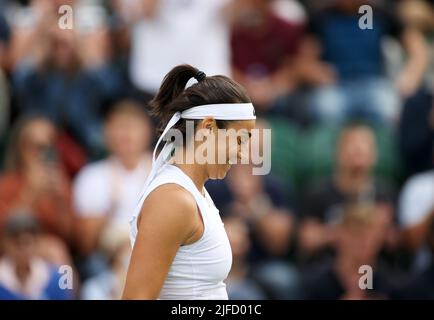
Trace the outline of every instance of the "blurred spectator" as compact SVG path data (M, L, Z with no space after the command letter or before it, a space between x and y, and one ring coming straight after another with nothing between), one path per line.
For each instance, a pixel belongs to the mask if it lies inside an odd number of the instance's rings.
M232 65L235 79L245 87L259 111L267 111L276 99L296 90L298 85L297 64L298 47L303 35L302 25L290 22L280 17L274 12L271 1L265 0L244 0L235 2L232 7L232 34L231 38L232 54Z
M434 132L434 100L433 95L424 90L420 90L418 93L406 101L403 111L401 115L399 130L399 145L404 167L406 177L407 176L425 171L433 168Z
M420 272L410 281L399 290L397 292L392 298L399 299L417 299L434 300L434 219L431 219L426 235L426 245L429 251L431 258L431 262Z
M111 63L111 47L105 12L102 7L94 5L79 6L74 11L76 18L73 30L63 30L58 27L58 16L55 2L45 1L42 10L39 5L40 1L34 1L24 12L18 11L12 42L13 57L15 64L13 75L13 85L18 105L23 112L37 111L46 115L56 123L68 129L86 149L91 156L95 157L100 156L103 150L101 119L102 107L121 95L122 87L117 70ZM21 21L19 17L30 21Z
M0 70L4 69L7 67L8 57L8 45L10 38L10 30L6 20L2 12L0 10Z
M232 0L185 0L181 1L175 0L141 0L141 17L133 27L131 41L130 71L132 82L137 88L144 92L145 96L151 97L158 89L164 76L173 66L183 63L191 64L202 70L209 75L217 74L230 75L230 60L229 33L225 16L227 4Z
M39 226L38 222L35 217L29 214L19 212L10 215L2 233L2 241L4 252L0 259L0 300L20 300L27 299L50 300L61 300L70 299L74 296L71 288L61 288L59 284L61 275L58 271L58 268L49 261L38 254Z
M1 143L5 134L8 128L9 122L9 92L8 83L6 78L0 67L0 145Z
M250 240L252 244L252 248L249 253L249 262L253 264L254 268L253 272L257 280L271 298L282 299L294 297L297 283L297 272L290 262L295 221L292 213L285 208L273 202L273 196L266 191L264 177L257 175L252 175L252 167L248 165L237 165L232 168L227 177L228 188L231 194L229 202L221 210L223 216L238 217L244 220L249 227ZM282 190L275 188L274 192L278 194L282 194ZM215 191L219 192L216 187Z
M6 171L0 178L0 226L4 225L7 213L14 209L27 208L37 216L40 221L43 232L64 239L68 244L71 239L72 231L73 212L71 206L70 183L59 160L57 151L55 147L55 142L57 133L56 129L50 121L42 117L35 116L24 118L16 123L10 139L6 162Z
M434 2L425 0L400 0L398 4L398 13L402 20L409 26L420 31L423 35L430 47L429 56L429 66L425 75L425 87L430 93L434 93L434 51L432 50L434 46Z
M268 257L282 257L287 255L290 248L291 240L294 224L293 216L286 208L276 206L264 189L264 184L263 177L258 175L252 175L252 167L248 165L239 165L233 167L228 176L228 184L233 196L232 202L227 205L225 209L227 214L242 217L254 226L256 235L256 254L258 254L258 259Z
M9 85L5 76L5 71L7 67L8 53L8 44L10 36L10 31L5 19L2 13L0 11L0 145L1 143L2 137L9 123Z
M105 230L101 240L101 245L109 260L109 268L84 282L81 293L81 298L85 300L119 300L121 297L125 282L128 265L131 252L131 247L129 237L129 225L113 225Z
M98 271L94 268L101 268L101 260L97 254L100 247L101 236L106 228L129 226L129 220L144 182L151 168L152 156L149 150L151 135L150 121L143 106L129 101L121 101L113 106L108 112L105 121L105 134L107 146L111 153L108 158L85 166L76 178L74 185L74 204L78 217L76 239L81 253L83 257L94 256L84 268L92 268L87 271L91 274Z
M286 194L286 190L283 190L284 184L280 180L273 176L262 176L263 182L262 182L264 190L262 191L268 196L274 207L286 209L290 206L292 201L287 198L285 198ZM234 200L235 196L230 185L229 178L224 180L213 180L207 181L206 186L207 189L212 196L213 200L218 208L225 208L231 204ZM222 216L226 216L228 212L221 212Z
M248 228L245 222L240 217L229 217L224 220L225 227L231 245L233 258L231 270L226 281L229 299L234 300L250 300L265 299L266 297L260 286L256 282L250 268L247 257L251 246Z
M399 95L406 97L413 95L420 86L427 64L427 54L426 45L420 33L413 28L404 26L389 7L385 11L376 1L356 0L335 0L313 13L310 22L310 33L302 47L302 52L306 59L304 66L309 69L312 79L317 82L319 86L312 94L312 107L314 115L317 119L324 121L338 121L357 116L373 122L385 122L392 125L397 122L400 110ZM382 54L382 41L387 35L399 39L407 55L407 62L396 79L395 86L384 76L384 60ZM359 20L361 16L358 12L360 6L368 4L373 7L373 29L364 30L359 27ZM321 61L314 61L316 57L320 57Z
M355 205L346 208L343 218L336 227L333 245L337 256L329 263L316 270L311 270L305 282L305 299L316 299L386 299L394 287L387 277L387 273L379 263L379 253L384 244L388 225L376 211L375 206L365 205ZM361 266L367 266L371 268L372 282L372 288L363 290L360 286L360 280L363 274L358 272Z
M414 95L405 101L400 121L399 134L399 139L402 157L405 167L405 174L408 176L431 169L434 165L432 160L434 141L434 41L434 3L421 0L403 0L399 2L399 11L400 15L405 22L422 33L430 46L430 54L429 67L425 75L425 80L419 91Z
M335 226L338 221L342 219L344 205L350 203L369 203L378 207L377 213L382 214L392 227L394 208L393 192L373 175L373 168L375 164L377 154L375 137L371 129L363 124L350 123L341 131L337 147L335 174L324 181L316 183L305 192L301 206L302 221L299 231L299 241L301 258L307 262L311 259L315 260L320 259L323 255L327 256L328 249L333 242L336 235Z
M304 7L300 1L296 0L272 0L271 3L273 10L277 15L286 20L293 23L300 24L304 23L306 21L307 15Z
M403 235L402 236L404 246L412 252L416 253L416 259L414 267L417 270L422 268L429 263L429 258L424 244L428 231L430 222L434 216L434 170L416 175L410 178L405 184L402 190L399 201L399 220Z
M42 0L26 0L22 1L9 1L4 5L11 31L10 38L10 50L9 61L11 70L15 69L22 60L32 60L39 61L44 53L47 43L46 44L47 37L50 33L50 30L58 29L58 10L61 5L73 5L76 0L54 0L50 1Z

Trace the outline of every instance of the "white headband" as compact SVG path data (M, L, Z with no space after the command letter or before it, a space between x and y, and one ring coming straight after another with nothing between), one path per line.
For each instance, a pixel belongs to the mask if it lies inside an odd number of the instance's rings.
M196 106L186 110L181 113L181 118L186 119L204 119L207 117L211 117L217 120L251 120L256 119L255 110L252 103L229 103L227 104L212 104Z
M159 170L169 158L174 146L174 142L170 141L167 141L160 153L157 159L154 158L159 145L171 128L181 119L204 119L208 117L212 117L216 120L252 120L256 119L255 110L253 104L249 103L234 103L230 104L213 104L196 106L181 112L176 112L169 121L159 139L153 151L153 162L151 171L147 178L140 197L140 204L144 193L157 174Z
M181 112L176 112L169 121L159 139L153 151L153 163L155 163L155 156L159 145L166 135L169 130L181 119L190 119L195 120L200 119L204 119L208 117L212 117L216 120L252 120L256 119L255 109L252 103L230 103L226 104L212 104L196 106ZM160 154L163 154L163 150L170 144L167 142Z

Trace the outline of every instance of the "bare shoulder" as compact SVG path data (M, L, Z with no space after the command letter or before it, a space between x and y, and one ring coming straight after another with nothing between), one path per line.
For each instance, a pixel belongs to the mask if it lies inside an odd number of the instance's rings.
M180 247L188 242L197 227L197 222L194 218L198 211L195 200L192 194L177 184L164 184L153 190L147 197L144 202L139 216L137 236L132 251L128 273L123 297L131 299L157 299L172 264Z
M139 232L144 232L151 233L160 232L160 235L167 233L174 235L178 235L182 241L186 240L197 228L197 207L195 199L191 193L179 185L172 183L168 183L158 187L149 194L143 204L139 218L138 225Z
M181 186L177 184L173 183L168 183L162 185L158 187L149 194L144 203L144 207L167 209L170 212L175 212L190 211L195 212L197 209L195 200L192 194Z

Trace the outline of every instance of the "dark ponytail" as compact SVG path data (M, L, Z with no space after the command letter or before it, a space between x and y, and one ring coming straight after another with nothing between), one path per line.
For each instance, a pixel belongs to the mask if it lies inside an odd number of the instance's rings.
M189 65L179 65L174 68L165 76L161 86L157 94L154 98L150 103L152 109L153 115L161 119L166 118L176 112L177 110L173 111L166 108L174 99L181 95L185 88L189 80L195 76L199 71L199 70Z
M180 65L175 67L166 75L158 92L150 104L152 115L156 117L160 120L160 133L164 128L168 121L176 112L185 110L198 105L226 103L247 103L251 101L245 89L239 84L228 77L219 75L215 76L207 76L198 69L190 65ZM185 134L185 121L180 121L175 127ZM199 81L187 88L185 87L191 78L195 78ZM217 121L218 127L225 127L226 121Z

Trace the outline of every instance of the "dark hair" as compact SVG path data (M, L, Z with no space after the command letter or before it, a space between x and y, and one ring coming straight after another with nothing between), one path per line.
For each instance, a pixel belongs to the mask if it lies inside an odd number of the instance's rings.
M28 232L28 233L37 234L40 230L40 222L36 216L30 211L25 210L21 209L15 209L9 212L8 211L6 222L3 231L6 236L16 236L20 234Z
M374 129L374 125L369 122L362 119L355 118L351 118L345 122L341 125L341 131L350 130L362 128L366 128L372 130Z
M185 110L198 105L226 103L247 103L251 101L245 89L239 84L233 80L225 76L220 75L210 76L206 76L199 69L187 64L174 67L165 77L158 92L150 104L152 115L158 117L160 121L159 132L163 130L169 120L176 112ZM180 121L174 128L180 130L185 137L186 126L184 121ZM191 78L198 78L201 80L187 88L185 87ZM226 127L227 121L216 120L217 125L220 129Z

